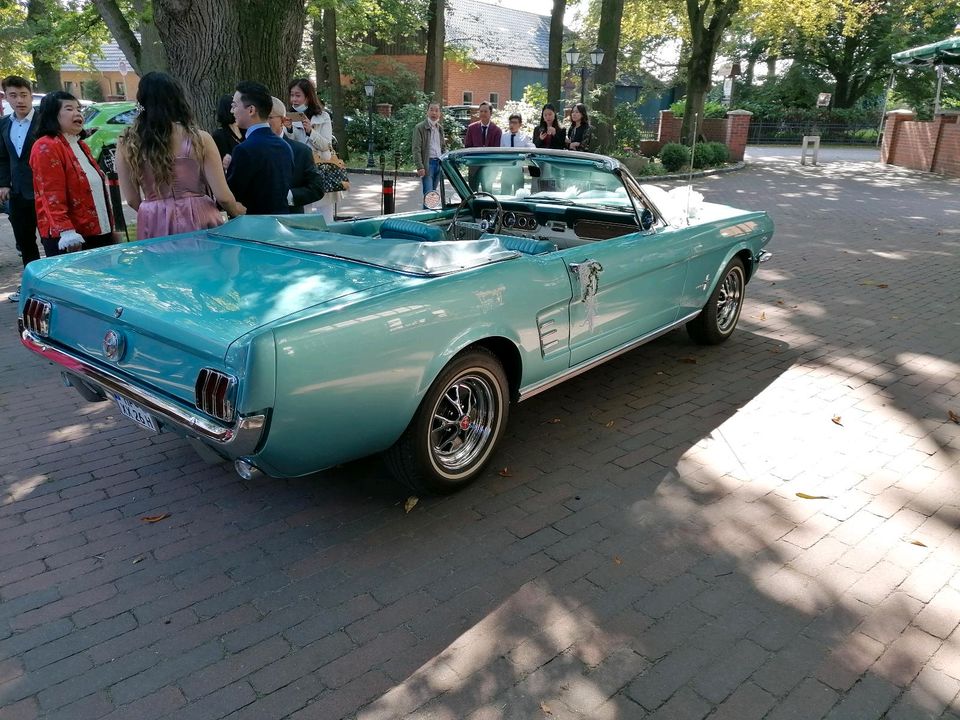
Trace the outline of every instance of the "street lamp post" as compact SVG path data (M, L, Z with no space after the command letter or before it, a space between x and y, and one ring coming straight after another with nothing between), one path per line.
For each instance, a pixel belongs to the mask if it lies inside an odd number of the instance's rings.
M367 80L364 86L365 93L369 99L368 126L368 155L366 168L375 168L375 164L373 150L373 100L375 89L375 83L371 80Z
M576 68L581 58L581 54L574 44L565 52L565 57L572 71ZM587 62L583 62L579 67L581 82L581 87L580 100L581 104L585 104L585 92L588 68ZM603 49L597 47L589 53L589 58L595 72L603 60L605 53Z

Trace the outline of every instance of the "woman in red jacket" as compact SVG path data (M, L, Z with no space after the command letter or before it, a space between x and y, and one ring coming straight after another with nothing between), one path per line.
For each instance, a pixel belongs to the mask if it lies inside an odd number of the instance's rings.
M58 91L45 95L38 110L37 139L30 154L30 164L33 174L38 227L46 256L50 257L61 253L109 245L115 241L111 209L105 179L86 144L80 139L83 128L83 117L77 99L69 93Z

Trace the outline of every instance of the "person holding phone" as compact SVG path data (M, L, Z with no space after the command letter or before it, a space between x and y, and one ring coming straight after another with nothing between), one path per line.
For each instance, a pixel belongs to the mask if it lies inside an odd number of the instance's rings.
M540 121L534 132L533 142L536 147L544 149L566 149L566 135L565 131L558 121L556 109L552 104L546 104L542 110Z
M306 144L311 147L316 163L330 162L334 153L333 146L332 121L317 93L314 83L307 78L299 78L292 81L288 87L290 105L292 110L284 122L286 138ZM343 192L328 192L320 201L306 205L303 211L307 213L319 213L329 222L334 221L336 204L342 196Z

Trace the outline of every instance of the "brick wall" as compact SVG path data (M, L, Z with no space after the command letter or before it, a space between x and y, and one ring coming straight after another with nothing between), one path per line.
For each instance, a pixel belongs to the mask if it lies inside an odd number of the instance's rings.
M480 63L468 68L457 62L445 61L444 65L443 92L442 105L463 105L463 91L473 92L472 104L476 105L483 101L489 101L491 93L499 93L499 108L510 99L511 87L511 70L508 66ZM425 68L425 57L421 55L371 55L361 61L364 67L377 74L389 76L395 67L401 66L414 73L422 82Z
M888 113L885 122L881 159L885 163L922 171L934 172L954 177L960 177L960 116L954 112L939 115L931 122L917 122L911 112L893 111Z
M748 136L751 113L740 110L729 111L727 118L719 119L715 118L705 119L702 124L702 134L708 141L725 143L729 149L731 161L738 162L743 160ZM660 148L664 144L671 142L680 142L681 138L682 118L675 117L672 111L666 110L660 112L660 120L658 130L658 141Z
M476 105L483 101L490 101L490 93L497 93L499 97L498 107L502 107L505 102L510 99L511 87L511 71L509 67L478 62L474 67L466 68L458 62L444 62L444 86L445 104L451 105L464 104L463 91L472 91L472 104Z

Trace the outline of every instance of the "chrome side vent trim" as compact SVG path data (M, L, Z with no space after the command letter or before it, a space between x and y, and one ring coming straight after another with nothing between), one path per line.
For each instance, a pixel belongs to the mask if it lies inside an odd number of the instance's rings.
M25 302L23 314L23 324L25 328L44 338L49 336L50 322L50 318L52 306L50 302L33 297L29 297Z
M557 325L555 319L548 319L539 323L538 326L540 339L541 353L544 356L552 349L558 345L560 341Z
M234 406L237 381L235 377L210 368L202 368L198 375L195 387L196 407L203 412L226 422L232 422L234 418Z

